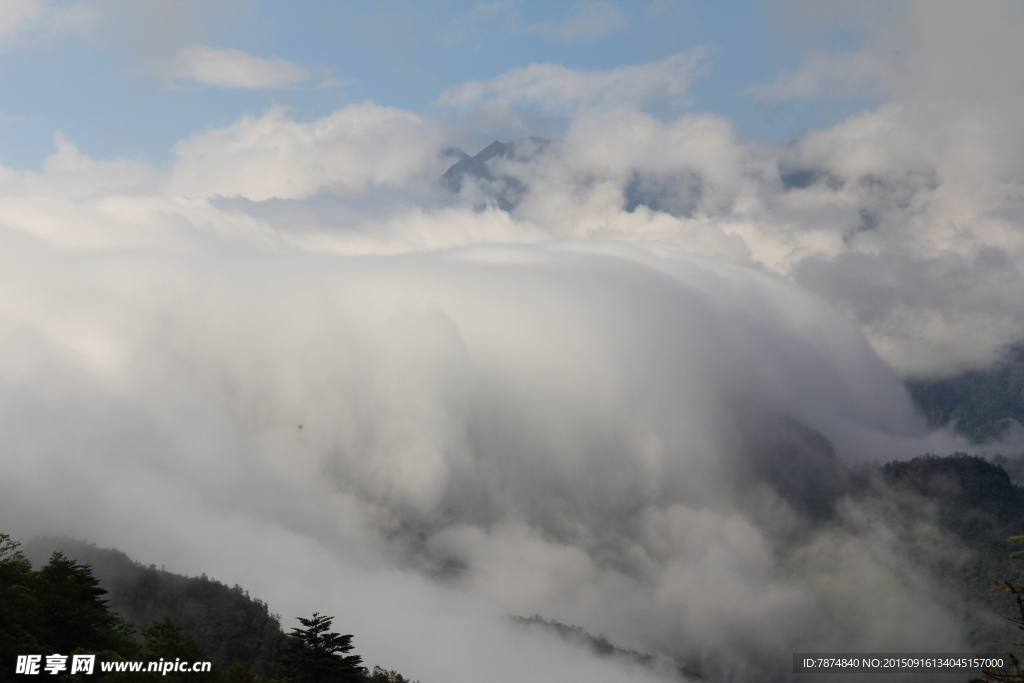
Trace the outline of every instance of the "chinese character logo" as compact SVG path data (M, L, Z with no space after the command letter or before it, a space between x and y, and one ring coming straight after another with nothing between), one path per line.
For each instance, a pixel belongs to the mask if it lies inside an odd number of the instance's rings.
M38 674L42 655L18 655L16 665L16 674Z

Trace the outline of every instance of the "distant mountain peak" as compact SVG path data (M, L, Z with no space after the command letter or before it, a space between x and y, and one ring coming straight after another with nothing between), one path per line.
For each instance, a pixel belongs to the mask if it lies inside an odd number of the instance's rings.
M495 173L491 163L494 159L512 159L520 161L528 161L543 152L550 143L548 139L537 137L529 137L507 142L495 141L491 143L475 155L470 156L461 150L451 149L459 160L449 167L439 180L440 184L455 194L462 190L467 177L476 181L483 187L486 196L504 210L511 210L518 202L525 190L521 181L507 174Z

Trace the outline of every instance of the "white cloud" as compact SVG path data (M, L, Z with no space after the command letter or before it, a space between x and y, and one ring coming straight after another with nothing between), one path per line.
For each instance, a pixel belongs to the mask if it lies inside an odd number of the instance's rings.
M1019 34L1024 30L1024 10L1020 4L991 3L974 12L956 4L909 4L887 10L885 23L866 25L867 45L857 52L807 55L799 69L758 90L765 98L872 96L890 100L827 129L809 132L787 148L738 140L728 120L710 115L689 115L661 122L636 110L652 92L665 91L660 64L630 67L631 85L620 89L616 72L582 72L551 65L536 65L448 90L438 102L465 110L467 118L530 126L529 107L570 120L564 139L529 159L499 158L488 163L500 180L466 185L464 199L480 203L480 194L516 183L514 216L560 237L670 243L685 251L763 267L814 288L860 322L877 349L903 373L942 373L987 363L1024 334L1024 236L1019 227L1024 217L1024 136L1018 123L1024 115L1024 70L1010 66L1024 62Z
M817 295L749 263L780 253L775 270L816 285L808 204L868 206L871 188L780 190L778 163L804 160L839 177L915 166L915 153L885 143L901 119L858 120L787 150L750 148L721 117L693 114L664 122L631 107L589 108L575 116L565 138L495 162L493 169L524 182L527 194L511 212L472 208L436 185L451 141L443 124L397 109L363 102L306 123L277 108L180 141L168 169L123 159L93 160L62 135L40 174L0 168L0 451L6 453L0 512L14 534L67 533L123 549L140 560L240 583L287 617L343 605L361 655L423 679L520 681L559 671L601 682L643 677L501 624L503 615L540 613L590 628L630 647L672 655L722 680L751 681L758 667L784 671L793 650L964 648L957 616L930 597L930 578L908 560L891 529L864 523L866 511L848 503L829 526L786 545L775 531L803 522L766 481L748 479L775 438L782 453L803 453L809 447L776 419L784 415L829 437L843 458L896 457L965 447L946 432L928 433L892 369L877 356L856 325ZM826 260L823 293L848 264ZM876 202L902 188L897 173ZM628 207L629 195L653 204Z
M689 87L695 70L703 61L704 51L698 48L659 61L605 71L578 71L555 64L533 64L524 68L511 70L489 81L474 81L447 89L437 100L438 105L462 109L484 106L506 107L516 105L536 106L547 112L561 114L572 113L581 108L593 106L609 107L625 105L640 105L657 98L680 98Z
M764 489L742 483L767 438L751 411L787 414L830 435L848 457L867 457L874 438L899 453L930 444L898 380L851 324L821 300L776 277L699 258L652 256L641 250L581 245L485 246L396 255L342 256L291 249L286 242L254 254L255 221L217 243L208 234L236 211L150 200L108 209L107 222L92 220L94 199L70 202L63 229L73 234L84 220L111 240L100 250L27 238L20 227L0 231L0 445L8 455L0 490L0 513L14 534L65 532L116 546L145 561L242 584L287 617L343 605L360 651L427 680L517 682L533 676L540 664L594 672L590 680L622 681L623 673L550 644L524 643L498 625L503 614L541 612L606 633L616 641L694 661L718 679L751 680L729 666L784 668L795 648L877 650L881 640L903 649L963 647L954 615L929 599L929 579L915 570L886 529L858 528L856 509L797 546L781 548L768 525L789 520L787 504ZM193 250L126 242L116 218L143 232L158 224ZM453 645L470 632L478 639L458 657ZM17 513L48 501L34 516Z
M562 238L667 243L687 252L765 268L798 281L829 298L860 323L878 350L901 371L916 374L947 372L990 361L1007 344L1024 338L1024 236L1019 227L1024 214L1024 174L1015 151L1024 152L1010 114L976 107L976 102L945 110L932 104L909 102L884 106L807 135L787 148L753 144L739 139L729 121L712 115L688 115L665 122L631 108L592 109L574 117L564 139L531 158L499 158L489 163L492 173L518 184L512 215ZM480 201L464 190L466 201Z
M35 187L67 197L150 192L204 202L216 196L245 198L236 210L280 227L291 244L338 253L397 252L486 241L533 242L547 238L664 244L688 253L764 268L813 288L859 322L873 345L903 373L941 373L990 361L1004 345L1024 337L1023 281L1024 239L1021 232L1024 138L1016 122L1024 107L1016 90L993 87L942 66L946 88L934 86L936 75L926 70L906 81L927 64L919 55L943 43L930 34L916 36L900 70L880 57L894 101L780 147L743 141L727 119L701 113L662 121L639 110L644 101L671 93L684 94L700 53L604 72L575 71L558 65L536 65L448 90L439 102L471 112L478 106L513 111L529 105L569 120L565 133L541 154L492 160L496 183L466 182L459 207L445 206L433 183L453 160L440 152L453 143L452 131L433 119L370 103L349 106L312 122L297 122L279 108L180 141L171 169L145 171L137 162L89 160L93 173L14 174L11 187ZM1013 51L1014 30L972 31L986 37L985 53L998 64ZM517 202L508 215L494 209L473 215L493 190L512 182ZM323 195L352 198L344 202L288 206L291 213L253 204L273 200L297 202ZM52 163L74 159L66 140ZM957 17L949 17L932 31L944 37ZM987 19L1013 29L1012 15ZM340 216L354 229L327 229ZM92 240L84 230L71 240Z
M29 197L57 199L82 199L111 193L118 195L150 195L159 189L164 174L146 163L129 159L97 160L84 155L74 143L58 132L54 136L55 152L44 160L42 173L5 169L8 173L0 175L0 202Z
M82 36L91 34L99 22L99 12L96 6L87 2L64 3L57 5L48 0L5 0L0 6L0 51L31 45L51 46L58 40L73 36Z
M303 67L280 57L262 58L231 48L215 48L202 45L189 45L180 49L167 66L165 72L169 78L177 80L189 80L218 87L252 89L284 88L305 81L311 74Z
M194 196L240 196L259 201L270 198L304 198L324 190L345 193L362 191L369 186L385 184L400 185L428 177L430 182L445 169L438 153L441 137L440 127L431 121L406 111L367 102L338 109L330 115L309 123L299 123L288 118L284 108L273 108L260 117L247 116L232 125L196 135L175 145L176 159L169 187L170 193Z
M570 42L577 40L596 40L616 30L625 28L626 20L618 6L610 2L589 2L578 4L573 10L560 24L546 22L530 26L532 30L563 41Z

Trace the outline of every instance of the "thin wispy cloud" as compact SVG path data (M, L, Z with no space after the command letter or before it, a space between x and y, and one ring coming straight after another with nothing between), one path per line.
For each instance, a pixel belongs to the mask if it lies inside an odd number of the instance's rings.
M465 13L452 19L446 28L439 35L440 41L448 43L473 38L483 27L497 23L501 24L504 28L514 30L518 24L518 3L514 0L496 0L480 3Z
M863 94L879 95L884 90L886 73L884 65L876 54L867 51L842 53L813 53L805 56L796 71L780 74L774 82L751 86L749 91L766 100L787 100L793 98L825 98L846 97Z
M304 67L279 57L262 58L239 50L228 48L215 48L203 45L189 45L180 49L174 57L165 67L165 76L176 81L189 81L222 88L259 89L272 89L289 87L307 80L311 74Z
M0 7L0 39L34 22L42 11L42 2L38 0L9 0Z
M530 30L554 39L569 42L580 40L596 40L605 36L614 31L623 29L627 26L625 16L616 4L609 2L589 2L578 4L564 20L559 23L545 22L532 25Z
M446 89L435 103L440 106L461 109L484 107L535 106L546 112L565 115L590 107L613 107L623 105L640 105L659 97L680 98L684 95L705 55L704 49L696 48L656 62L601 71L583 71L570 69L558 64L532 64L527 67L509 71L488 81L474 81Z
M52 47L60 40L67 40L70 36L82 37L90 35L100 22L99 8L90 2L78 2L55 4L46 0L8 0L0 4L0 51L5 51L20 47L33 46Z
M318 83L317 88L324 89L328 89L341 88L356 84L359 82L355 80L341 80L333 78L328 78Z

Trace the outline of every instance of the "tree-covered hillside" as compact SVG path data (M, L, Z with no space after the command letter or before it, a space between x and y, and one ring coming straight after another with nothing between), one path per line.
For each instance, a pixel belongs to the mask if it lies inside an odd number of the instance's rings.
M1016 604L993 583L998 579L1024 583L1024 562L1010 559L1011 548L1006 539L1024 530L1024 488L1013 484L1004 469L983 459L962 454L944 457L926 456L907 461L891 462L882 468L883 479L892 492L905 495L897 509L900 514L913 515L926 511L932 515L940 531L953 538L955 545L941 548L929 548L927 539L920 540L919 559L930 567L951 596L962 601L972 643L979 652L1004 651L1013 640L1020 640L1019 631L1007 620L1015 615Z
M186 577L135 562L122 553L72 539L36 538L23 545L0 532L0 683L22 679L26 675L50 674L50 655L54 655L56 680L69 680L74 655L96 655L94 676L113 681L185 680L197 682L242 683L343 680L355 683L412 683L399 673L376 666L372 672L361 666L359 655L342 656L353 649L352 636L329 632L333 617L314 614L313 620L298 619L307 629L296 627L286 636L277 615L271 614L265 603L248 595L240 586L229 587L206 576ZM158 662L213 662L210 672L102 670L99 663ZM18 675L17 659L36 655L36 671ZM340 647L320 647L324 644L341 643Z
M998 437L1005 432L1010 418L1024 424L1024 344L1018 344L1011 349L1003 361L986 370L974 370L941 380L911 380L906 383L912 396L933 427L943 426L955 421L957 430L975 443Z
M169 618L200 644L218 668L226 668L236 663L260 676L270 676L279 650L288 643L278 616L270 613L266 603L252 597L239 586L230 587L206 576L187 577L135 562L121 552L66 538L35 538L22 544L26 557L38 566L57 550L81 563L90 565L106 591L110 609L134 624L147 624Z
M110 681L232 681L202 664L199 671L179 671L178 663L209 662L209 656L194 639L169 620L156 621L139 629L108 608L104 590L89 566L55 551L46 563L35 570L10 536L0 533L0 682L45 674L63 681L91 674ZM169 667L157 672L142 670L127 671L123 666L106 672L103 665L125 665L130 661L167 663ZM254 680L248 671L238 670L243 678L233 677L240 683L248 683Z

